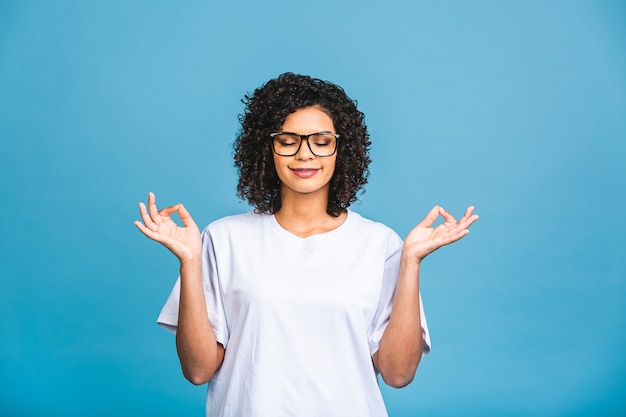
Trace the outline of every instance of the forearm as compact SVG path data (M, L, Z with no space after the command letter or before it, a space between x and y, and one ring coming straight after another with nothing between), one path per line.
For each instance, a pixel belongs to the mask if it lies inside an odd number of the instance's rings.
M176 338L176 345L183 373L188 380L197 385L202 384L210 380L223 361L224 349L217 341L207 313L201 273L201 259L196 261L181 262L180 274L181 278L179 314Z
M421 326L419 290L419 263L407 260L403 255L401 263L398 281L389 322L380 341L379 349L374 356L374 362L383 379L388 385L398 388L408 385L413 379L423 352L423 338Z

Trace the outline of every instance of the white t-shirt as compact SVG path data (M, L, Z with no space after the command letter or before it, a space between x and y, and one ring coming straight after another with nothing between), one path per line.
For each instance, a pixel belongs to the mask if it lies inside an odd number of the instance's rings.
M341 226L327 233L300 238L282 228L273 215L249 213L223 218L212 223L203 232L203 277L208 316L213 326L217 340L226 348L223 364L208 384L206 415L226 417L274 417L291 416L306 417L387 416L371 356L377 351L380 339L388 321L398 274L402 241L394 231L382 224L366 219L349 210L347 218ZM178 280L157 320L160 325L175 333L178 318L179 284ZM425 353L430 352L430 340L423 310L421 314Z

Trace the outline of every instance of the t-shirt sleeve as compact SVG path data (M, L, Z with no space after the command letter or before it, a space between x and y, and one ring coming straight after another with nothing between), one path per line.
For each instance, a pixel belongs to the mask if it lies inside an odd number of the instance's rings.
M401 252L403 242L397 234L392 233L388 241L384 268L383 279L378 306L374 318L370 327L369 338L370 355L373 355L379 348L380 340L387 325L390 317L399 271ZM423 356L427 355L431 349L431 342L420 292L419 296L420 302L420 312L421 326L423 337Z
M228 342L229 334L223 302L220 282L217 270L215 251L212 238L207 227L202 235L202 277L208 316L214 330L217 341L226 347ZM180 278L179 276L166 302L162 308L157 320L158 324L165 329L173 333L177 333L180 293Z

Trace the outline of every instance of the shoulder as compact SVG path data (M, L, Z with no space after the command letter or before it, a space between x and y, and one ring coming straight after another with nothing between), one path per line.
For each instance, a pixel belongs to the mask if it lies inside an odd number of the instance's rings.
M213 235L217 234L228 233L235 231L242 230L249 232L255 229L260 229L267 220L270 215L266 213L256 213L253 211L249 211L249 212L227 216L219 219L212 222L204 228L204 233Z
M370 239L374 238L387 240L391 245L402 245L402 240L398 234L393 229L381 222L376 221L363 217L359 213L349 210L349 216L351 224L358 234L365 234Z

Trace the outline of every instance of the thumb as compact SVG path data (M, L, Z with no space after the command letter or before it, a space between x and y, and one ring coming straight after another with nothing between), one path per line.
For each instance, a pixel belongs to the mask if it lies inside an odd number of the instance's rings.
M190 214L181 202L178 205L178 211L180 218L183 223L184 227L192 227L196 226L196 225L193 219Z
M439 216L440 212L439 209L441 208L438 206L434 206L424 218L417 226L419 227L423 227L430 228L435 222Z

